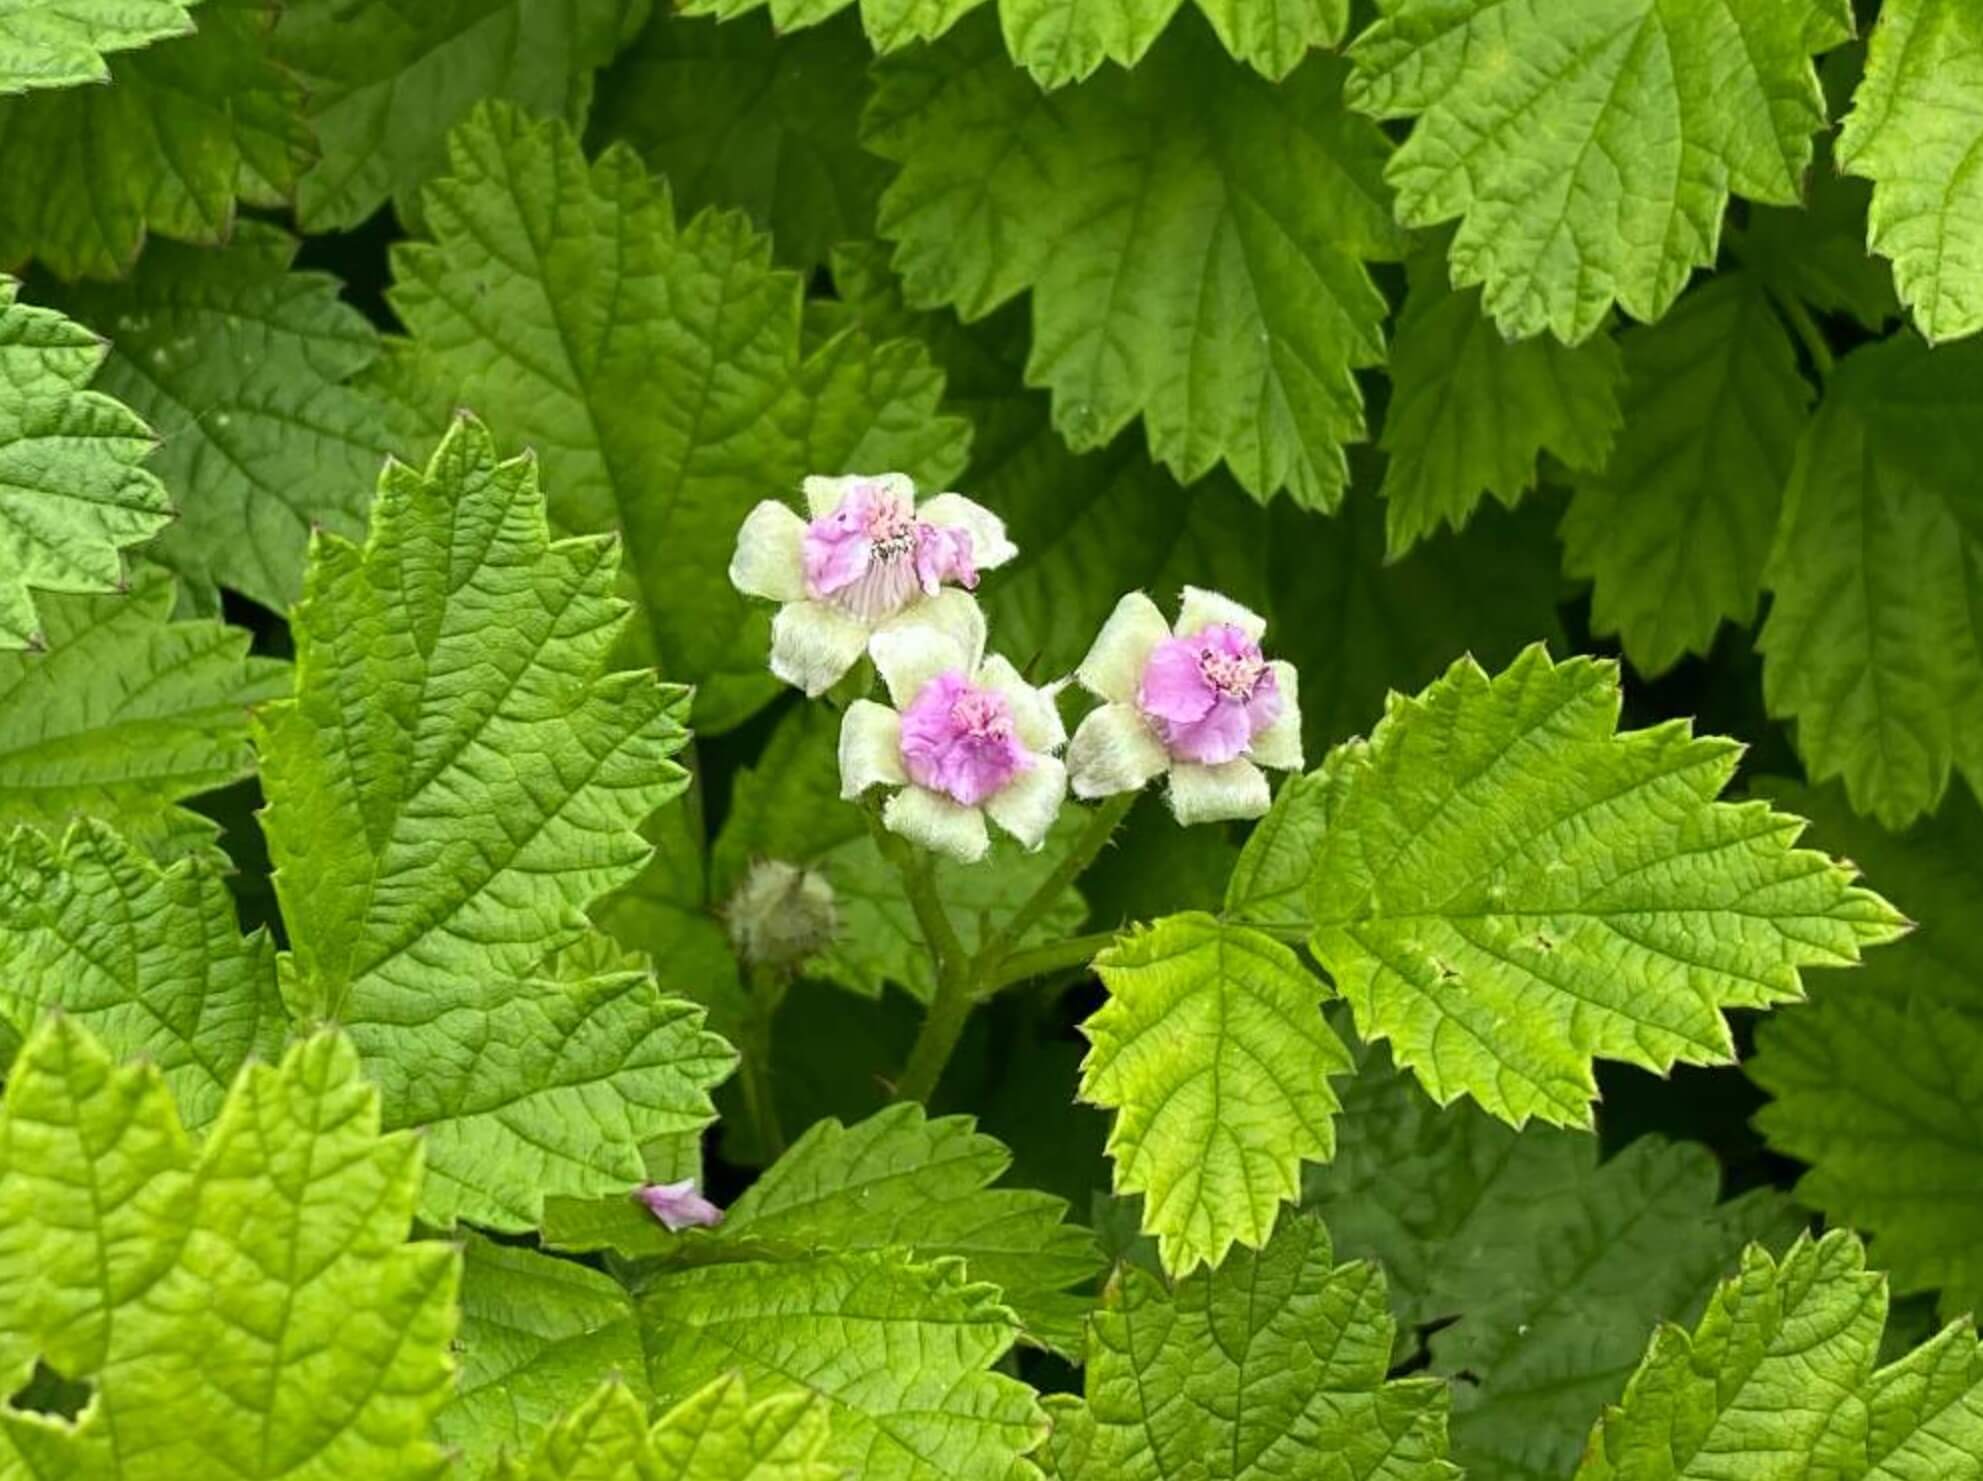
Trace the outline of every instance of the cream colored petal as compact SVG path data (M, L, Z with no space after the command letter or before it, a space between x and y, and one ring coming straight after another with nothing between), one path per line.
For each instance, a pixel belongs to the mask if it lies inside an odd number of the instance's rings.
M1183 825L1259 817L1268 811L1271 799L1264 772L1244 758L1213 766L1178 761L1171 770L1168 798L1177 821Z
M839 477L809 476L803 480L802 487L810 518L817 519L833 513L856 485L873 484L882 487L900 503L914 504L914 482L906 475L898 473L877 475L852 474Z
M1050 756L1036 756L1032 767L986 801L984 809L991 819L1030 851L1039 849L1066 798L1068 773L1062 762Z
M983 655L987 630L986 620L975 598L958 588L945 588L934 596L920 599L905 610L878 624L877 632L897 631L912 628L931 628L951 636L966 659L964 666L967 672L977 669Z
M770 660L771 670L778 678L803 690L810 697L817 697L843 677L860 657L868 639L868 628L833 606L811 600L783 605L774 619Z
M1007 536L1004 522L989 510L974 501L953 492L944 492L931 497L918 506L916 513L919 519L932 524L965 529L971 535L973 564L980 569L992 569L1008 562L1016 556L1017 548Z
M1044 754L1058 751L1067 741L1065 727L1050 691L1029 685L1011 663L1001 655L994 655L981 664L973 681L1004 696L1011 707L1019 740L1028 750Z
M1088 799L1139 789L1172 765L1167 751L1132 705L1112 702L1096 709L1082 720L1067 748L1067 767L1075 796Z
M972 670L968 658L955 639L933 626L903 625L875 633L867 647L897 709L905 709L929 681L941 673L955 670L967 675Z
M1267 628L1265 619L1238 603L1218 593L1186 585L1183 589L1179 615L1175 629L1178 636L1187 636L1214 624L1229 624L1242 630L1253 641L1258 642Z
M1293 664L1278 659L1269 663L1270 670L1275 674L1283 708L1273 724L1253 737L1248 755L1256 764L1280 770L1299 771L1304 763L1300 709L1298 699L1298 674Z
M1131 592L1120 598L1075 674L1078 680L1089 691L1108 701L1133 701L1151 651L1172 633L1156 604L1142 592Z
M989 849L989 836L981 809L962 806L940 795L912 785L891 795L883 809L883 825L919 846L966 863L976 863Z
M854 800L875 785L905 785L908 780L901 761L901 723L897 711L863 698L849 706L841 726L838 751L842 799Z
M746 594L782 602L795 602L807 598L802 545L806 524L786 504L768 499L755 506L740 528L728 575L733 586Z

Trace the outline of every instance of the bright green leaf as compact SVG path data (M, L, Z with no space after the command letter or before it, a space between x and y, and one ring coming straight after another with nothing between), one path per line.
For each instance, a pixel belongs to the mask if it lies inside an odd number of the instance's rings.
M1689 653L1706 654L1723 619L1747 624L1754 616L1785 483L1813 394L1797 365L1794 347L1759 280L1747 273L1719 277L1688 296L1660 323L1631 329L1622 339L1627 376L1624 429L1607 462L1581 472L1562 529L1566 573L1593 582L1592 626L1600 634L1619 634L1634 667L1653 676Z
M1289 948L1254 930L1191 912L1172 916L1117 941L1093 964L1110 997L1082 1026L1093 1047L1083 1065L1082 1099L1118 1112L1108 1143L1118 1192L1145 1194L1144 1227L1158 1237L1163 1264L1174 1273L1188 1273L1201 1262L1219 1266L1235 1242L1257 1249L1272 1233L1282 1202L1297 1196L1303 1160L1325 1160L1334 1153L1333 1117L1339 1105L1328 1078L1351 1070L1350 1054L1323 1019L1319 1004L1326 991Z
M195 27L187 8L198 0L15 0L0 17L0 94L105 81L109 74L104 54L139 47L164 38L187 34Z
M278 1066L245 1069L196 1157L155 1067L119 1068L75 1019L52 1019L28 1042L8 1079L0 1138L0 1330L95 1390L76 1424L10 1407L0 1411L0 1461L10 1443L28 1475L153 1481L205 1476L321 1481L360 1475L380 1481L439 1477L447 1458L425 1433L448 1394L458 1256L444 1243L406 1241L421 1176L421 1142L409 1135L380 1136L378 1093L361 1078L358 1057L341 1037L320 1033L294 1046Z
M1378 129L1342 109L1343 65L1318 55L1276 87L1233 67L1197 28L1176 29L1131 73L1111 72L1043 103L1036 84L1011 68L989 27L977 24L886 67L867 118L867 146L903 166L884 196L880 218L913 304L951 306L973 319L1030 290L1034 338L1026 379L1052 391L1055 427L1077 452L1103 447L1140 416L1154 457L1187 482L1223 463L1260 500L1285 487L1303 507L1335 508L1347 482L1343 446L1364 436L1363 402L1353 371L1382 362L1384 305L1364 261L1397 258L1401 248L1379 174L1389 146Z
M16 282L0 276L0 648L43 647L32 591L86 593L112 591L122 580L119 550L151 536L171 515L164 489L154 475L140 466L154 444L150 430L130 408L89 387L105 356L102 340L53 311L16 303Z
M1487 1110L1519 1125L1534 1117L1557 1124L1589 1125L1599 1056L1664 1071L1676 1063L1722 1063L1734 1058L1726 1008L1763 1008L1801 996L1800 967L1856 963L1863 947L1894 938L1902 918L1827 856L1793 847L1803 824L1762 804L1716 802L1740 754L1733 741L1694 737L1682 721L1620 734L1617 666L1580 657L1556 664L1538 646L1494 678L1465 658L1416 698L1395 698L1368 742L1348 743L1325 762L1327 814L1308 885L1313 949L1353 1008L1360 1036L1386 1040L1441 1105L1470 1094Z
M1328 1234L1312 1216L1288 1219L1263 1251L1244 1251L1165 1290L1153 1277L1132 1267L1122 1271L1111 1304L1092 1320L1084 1402L1063 1398L1052 1401L1051 1473L1065 1481L1165 1481L1169 1478L1219 1477L1221 1481L1274 1481L1283 1477L1329 1477L1333 1481L1458 1481L1460 1471L1446 1459L1447 1386L1425 1377L1386 1381L1394 1339L1382 1273L1368 1262L1335 1266Z
M438 1224L464 1217L509 1230L534 1226L545 1195L604 1196L643 1181L642 1142L698 1129L713 1117L707 1093L732 1060L689 1003L663 997L644 973L561 982L540 964L587 930L583 907L633 876L647 858L636 825L686 784L668 757L682 746L684 695L640 671L605 671L628 606L614 597L616 542L596 537L551 543L533 461L498 462L488 432L461 419L424 473L391 463L382 481L365 547L320 535L292 625L298 648L296 698L257 712L269 847L292 949L284 964L284 995L297 1017L342 1023L382 1093L389 1127L423 1127L429 1165L421 1216Z
M1888 1307L1884 1280L1864 1269L1864 1252L1851 1234L1839 1230L1816 1242L1804 1236L1780 1261L1753 1245L1692 1332L1668 1322L1659 1327L1620 1404L1606 1407L1576 1475L1578 1481L1755 1481L1822 1476L1840 1481L1974 1481L1983 1475L1983 1352L1968 1321L1954 1325L1886 1367L1875 1369Z
M1842 43L1852 31L1847 0L1541 0L1513 7L1500 0L1379 0L1380 18L1354 43L1350 101L1376 117L1416 120L1385 173L1397 192L1398 220L1415 228L1460 219L1450 256L1456 286L1483 285L1485 310L1512 337L1550 330L1568 344L1597 331L1614 302L1642 321L1664 315L1694 269L1714 261L1729 195L1780 205L1796 204L1826 112L1811 54Z

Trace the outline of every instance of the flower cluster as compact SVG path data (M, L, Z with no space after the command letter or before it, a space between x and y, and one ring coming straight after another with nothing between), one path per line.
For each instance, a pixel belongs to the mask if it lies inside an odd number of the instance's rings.
M839 748L843 796L853 801L884 787L884 826L922 846L968 863L984 856L991 842L987 819L1031 850L1040 847L1070 789L1083 800L1136 790L1164 775L1175 816L1185 824L1259 816L1270 804L1265 768L1298 769L1302 762L1296 671L1262 653L1263 618L1219 594L1187 586L1174 624L1141 592L1123 596L1073 678L1100 701L1068 739L1056 701L1066 681L1034 686L1003 656L986 654L986 621L973 595L980 576L1018 553L995 514L954 492L919 500L907 476L887 475L805 479L806 518L778 500L759 503L740 530L729 576L739 591L778 602L769 664L776 675L814 698L829 691L866 655L883 682L889 703L857 698L845 711Z

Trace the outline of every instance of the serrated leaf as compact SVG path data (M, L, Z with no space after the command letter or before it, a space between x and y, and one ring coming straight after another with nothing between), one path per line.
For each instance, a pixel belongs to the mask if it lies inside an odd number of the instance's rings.
M1626 368L1616 341L1601 334L1572 349L1552 339L1509 341L1483 314L1478 290L1454 291L1449 284L1443 250L1416 255L1390 353L1392 396L1379 444L1389 456L1383 482L1389 555L1400 555L1443 524L1459 529L1466 524L1485 493L1511 508L1536 485L1538 455L1546 451L1570 469L1593 470L1603 467L1621 420L1619 398Z
M1568 344L1596 332L1614 303L1644 322L1664 315L1694 269L1713 262L1730 193L1768 204L1795 205L1827 112L1811 56L1848 39L1852 16L1845 0L1554 0L1510 8L1499 0L1378 0L1379 19L1353 44L1349 101L1377 118L1416 120L1387 169L1401 223L1420 228L1459 218L1450 256L1456 286L1483 285L1486 311L1512 338L1549 330Z
M271 0L202 0L195 13L196 33L110 58L109 84L0 99L0 153L9 165L0 175L0 263L17 263L31 256L62 277L116 277L131 267L148 232L208 244L227 240L235 224L236 198L261 207L284 204L311 148L296 83L270 56L267 34L276 13Z
M1983 1353L1969 1322L1958 1323L1886 1367L1874 1368L1888 1308L1884 1281L1864 1268L1864 1253L1854 1236L1838 1230L1815 1242L1805 1235L1781 1261L1752 1245L1737 1274L1722 1284L1693 1332L1667 1322L1658 1329L1620 1404L1605 1408L1577 1474L1577 1481L1753 1481L1820 1474L1846 1481L1933 1476L1938 1481L1973 1481L1983 1474Z
M0 648L42 647L33 591L88 593L111 591L122 581L119 551L154 534L171 516L166 493L155 475L140 466L154 444L150 430L132 410L90 386L104 359L105 344L89 331L50 310L19 304L15 281L0 276Z
M1826 855L1793 847L1803 824L1761 805L1716 802L1739 757L1733 741L1694 737L1682 721L1618 734L1621 698L1616 665L1579 658L1556 664L1537 646L1496 677L1464 658L1417 698L1396 698L1368 741L1343 746L1326 761L1328 814L1308 883L1313 950L1352 1007L1361 1037L1385 1040L1442 1105L1467 1094L1502 1119L1588 1126L1596 1092L1593 1058L1616 1059L1663 1072L1676 1063L1724 1063L1734 1056L1724 1009L1766 1007L1801 997L1800 967L1856 963L1863 947L1892 939L1905 927L1900 915Z
M458 1257L445 1244L406 1241L422 1169L417 1138L379 1135L378 1094L360 1078L358 1057L341 1037L321 1033L294 1046L277 1067L251 1066L239 1077L200 1152L193 1153L155 1067L119 1068L76 1020L53 1018L34 1034L9 1076L0 1134L0 1324L9 1344L43 1354L63 1372L93 1384L92 1399L75 1423L12 1408L0 1409L0 1456L11 1446L26 1474L164 1481L219 1472L239 1478L439 1477L447 1460L425 1431L448 1392Z
M682 18L662 8L601 79L591 121L595 136L628 143L670 184L680 209L691 214L708 206L742 206L759 229L769 234L778 260L807 270L825 263L835 245L873 237L876 204L888 173L885 165L859 147L858 120L868 94L869 51L851 16L823 27L782 34L755 16L733 27Z
M1771 715L1794 721L1797 748L1814 783L1841 777L1854 807L1897 829L1937 806L1955 769L1983 788L1983 613L1972 596L1983 573L1983 471L1966 429L1983 409L1983 348L1969 345L1931 351L1911 335L1898 335L1844 358L1799 446L1765 580L1774 598L1758 644L1765 655L1764 690Z
M1983 328L1983 252L1976 243L1983 226L1983 201L1974 172L1975 153L1983 143L1983 123L1972 102L1983 82L1983 17L1959 0L1890 0L1881 7L1870 41L1865 72L1841 129L1837 149L1840 169L1873 181L1868 240L1871 248L1893 259L1895 284L1922 334L1932 341L1956 338Z
M1785 1249L1804 1224L1787 1197L1770 1189L1717 1205L1721 1171L1707 1147L1643 1136L1600 1164L1597 1140L1577 1133L1537 1126L1518 1133L1470 1105L1438 1110L1406 1075L1373 1052L1344 1090L1337 1156L1306 1171L1303 1204L1323 1216L1342 1254L1380 1261L1388 1277L1394 1310L1406 1331L1427 1330L1431 1373L1454 1380L1452 1456L1475 1481L1529 1481L1566 1476L1576 1466L1593 1412L1618 1396L1643 1347L1643 1334L1661 1318L1693 1321L1725 1271L1752 1240Z
M1019 1481L1038 1473L1022 1457L1044 1438L1044 1419L1030 1388L990 1369L1011 1347L1019 1331L992 1286L968 1283L961 1260L914 1263L898 1251L826 1255L793 1261L739 1260L672 1271L656 1278L639 1300L652 1390L664 1401L691 1393L725 1372L736 1372L760 1396L800 1393L824 1398L830 1410L831 1437L818 1459L859 1473L865 1481L947 1481L964 1476L992 1481Z
M205 249L161 241L150 246L126 280L50 290L60 307L113 337L98 384L153 425L162 444L148 466L171 491L180 516L153 548L154 556L193 577L236 589L279 612L300 593L308 534L316 525L355 539L363 531L365 506L388 447L380 404L350 384L378 355L378 334L359 312L339 300L339 283L324 273L290 271L299 242L269 225L242 222L225 248Z
M248 707L288 689L287 665L247 656L249 633L216 621L169 621L178 590L169 574L157 566L137 565L127 592L41 598L46 652L23 654L0 652L0 826L30 822L56 831L74 817L100 817L147 843L210 836L212 825L174 804L247 775L254 764L248 741Z
M1862 980L1815 994L1812 1002L1777 1016L1761 1031L1749 1074L1775 1098L1755 1118L1773 1147L1811 1165L1797 1185L1798 1197L1836 1223L1863 1231L1899 1294L1939 1289L1948 1315L1983 1307L1983 1093L1983 954L1972 922L1983 891L1983 813L1968 795L1952 796L1938 814L1897 837L1851 813L1837 793L1771 783L1768 796L1811 817L1824 845L1847 850L1919 925L1907 940L1873 958Z
M1562 528L1566 573L1593 582L1592 626L1599 634L1618 634L1636 669L1657 676L1688 653L1707 654L1723 619L1746 624L1754 617L1785 484L1813 395L1797 364L1795 350L1759 279L1740 273L1717 278L1687 296L1660 323L1634 328L1621 339L1627 373L1623 431L1607 462L1580 472Z
M1077 452L1102 447L1140 416L1154 457L1187 482L1223 463L1261 501L1284 488L1305 508L1335 508L1346 485L1343 446L1364 436L1363 404L1353 371L1382 362L1384 304L1364 264L1400 255L1379 172L1389 147L1379 130L1342 109L1343 65L1318 55L1274 87L1230 65L1199 27L1177 27L1131 73L1108 73L1042 104L1036 85L1010 67L988 25L970 24L944 42L885 67L866 124L866 145L902 166L883 198L880 222L914 305L948 305L973 319L1030 290L1034 331L1027 381L1052 390L1055 427Z
M1312 1216L1288 1219L1263 1251L1240 1250L1220 1266L1189 1277L1167 1292L1154 1278L1132 1266L1121 1271L1111 1304L1092 1320L1084 1402L1059 1397L1052 1402L1051 1473L1065 1481L1156 1481L1173 1476L1248 1481L1307 1475L1367 1481L1458 1481L1460 1470L1446 1460L1446 1385L1424 1377L1385 1381L1394 1339L1382 1272L1369 1263L1335 1265L1327 1231Z
M481 101L506 99L531 112L582 121L595 70L610 60L637 8L637 0L286 0L273 40L273 52L304 84L320 154L299 180L298 217L309 232L357 226L391 198L408 203L418 187L447 168L447 133Z
M603 1375L613 1374L639 1414L646 1391L642 1349L629 1293L611 1277L577 1263L470 1235L463 1247L460 1329L455 1346L460 1366L453 1394L434 1419L434 1438L459 1454L473 1473L479 1473L500 1449L527 1452L561 1416L592 1397Z
M642 672L605 671L628 608L614 596L615 542L599 537L551 543L532 461L499 462L487 430L460 419L424 473L393 463L383 475L365 547L320 534L292 624L298 648L296 697L257 712L269 848L292 949L284 961L284 997L297 1017L342 1023L383 1095L387 1125L423 1127L429 1163L421 1216L440 1225L462 1217L507 1230L534 1226L546 1194L602 1197L643 1181L642 1142L698 1129L713 1117L707 1093L732 1060L689 1003L663 997L644 973L560 982L539 964L587 930L583 907L636 874L648 856L635 827L686 783L669 758L684 742L685 695Z
M193 30L195 24L187 9L198 0L20 0L0 16L0 95L103 81L109 76L105 54L139 47Z
M101 822L81 823L57 842L26 828L0 838L0 1015L25 1039L42 1015L56 1010L85 1027L119 1060L145 1057L157 1065L187 1127L198 1133L212 1121L244 1062L277 1056L289 1029L276 988L273 945L264 932L241 935L225 878L226 860L206 849L162 867Z
M678 228L668 192L627 148L611 148L589 167L567 127L533 123L509 108L480 108L451 138L452 174L430 186L425 203L435 240L395 248L392 302L414 338L398 353L394 381L437 428L455 404L471 405L544 458L553 521L563 532L621 531L641 608L631 647L674 679L697 683L697 726L717 730L742 720L777 691L764 662L769 614L746 603L725 576L738 525L753 505L813 473L897 469L934 484L961 467L969 429L934 413L942 382L919 347L844 335L802 357L800 277L769 267L767 245L741 215L706 212Z
M1299 1193L1301 1162L1333 1156L1337 1099L1328 1078L1352 1070L1349 1053L1321 1016L1322 987L1290 949L1258 931L1197 912L1168 917L1119 940L1093 962L1110 998L1082 1026L1092 1046L1082 1068L1081 1099L1118 1112L1108 1143L1118 1193L1145 1194L1143 1228L1157 1235L1165 1269L1186 1275L1201 1262L1219 1266L1234 1243L1257 1248L1271 1235L1282 1204Z

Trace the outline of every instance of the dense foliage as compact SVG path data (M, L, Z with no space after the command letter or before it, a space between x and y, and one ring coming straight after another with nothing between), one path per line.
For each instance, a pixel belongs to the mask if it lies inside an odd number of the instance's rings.
M1967 0L397 0L393 0L0 0L0 1385L0 1478L473 1481L1983 1481L1983 537L1983 12Z

